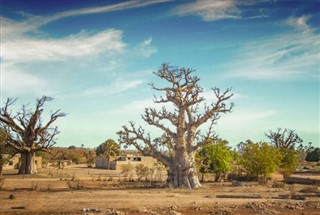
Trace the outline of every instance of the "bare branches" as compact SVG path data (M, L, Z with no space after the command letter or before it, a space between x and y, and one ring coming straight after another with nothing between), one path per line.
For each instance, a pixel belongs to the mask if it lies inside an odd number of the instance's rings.
M265 133L265 134L270 140L274 145L275 147L280 148L288 148L293 147L296 145L294 144L299 144L303 142L303 140L296 134L294 130L292 130L285 128L282 132L282 130L283 129L279 128L274 132L270 130L269 133Z
M216 117L218 116L214 115L216 116L212 119L208 129L205 135L202 135L201 140L201 141L196 144L193 148L193 150L196 150L203 146L208 144L214 142L219 139L217 134L214 132L213 127L216 123L217 118Z
M10 127L13 131L19 133L19 134L23 133L23 128L21 128L15 120L16 117L17 119L17 115L12 115L8 108L16 102L17 98L16 99L8 98L4 106L1 110L0 117L0 122L5 125Z
M161 129L166 133L172 137L175 137L176 134L173 132L167 127L163 124L159 122L162 120L166 120L170 121L173 125L177 126L178 124L178 117L176 114L168 112L163 106L162 111L157 111L156 109L152 108L146 108L145 110L145 114L141 117L150 125L152 125L157 127Z
M228 107L225 102L226 101L232 97L233 95L231 92L230 94L231 88L229 88L223 92L221 93L219 88L214 88L212 89L217 99L217 101L211 104L211 107L206 107L205 110L205 114L204 114L197 119L192 125L193 126L198 127L207 121L211 118L215 121L219 119L219 113L226 113L231 112L232 109L234 105L232 102Z
M150 83L151 88L157 91L162 91L166 93L166 97L158 97L160 98L155 97L155 103L165 103L170 102L174 103L178 107L183 106L185 107L193 105L200 102L205 99L198 95L204 90L198 85L199 78L196 76L191 76L191 73L195 71L191 69L181 68L180 69L164 64L159 71L154 73L156 75L162 79L164 79L172 85L169 87L157 87L152 83Z
M32 151L46 150L55 144L55 138L59 133L57 127L53 128L49 128L54 121L60 117L64 117L66 114L61 112L58 110L51 114L49 121L43 127L41 121L41 116L43 112L43 107L46 102L54 100L50 97L44 96L39 99L37 99L36 106L34 111L26 109L26 106L22 106L21 111L14 115L9 112L9 106L13 104L17 100L15 99L8 98L5 104L4 108L2 108L0 116L0 121L7 129L10 134L9 140L9 144L17 150L20 151L27 151L34 150Z
M195 151L200 147L218 139L217 135L213 130L213 126L219 118L221 113L227 113L232 111L233 103L227 106L226 101L234 95L230 93L231 89L221 92L218 88L214 88L213 92L217 100L209 106L205 106L205 113L199 113L199 105L205 100L201 95L203 90L198 83L200 79L196 76L192 76L194 70L190 69L174 67L164 64L155 74L170 85L165 87L159 87L152 83L150 85L152 89L165 94L155 97L154 103L173 104L174 110L169 112L164 106L161 111L154 108L146 108L142 119L150 125L154 126L160 129L165 133L165 137L158 138L151 142L150 135L145 134L144 129L135 127L134 123L131 122L129 127L124 126L122 131L118 133L120 137L120 142L134 146L142 153L146 151L150 152L152 156L160 161L169 168L168 181L171 181L176 187L184 184L188 187L198 187L201 185L197 182L197 178L194 174L194 167ZM200 130L197 128L208 121L211 123L207 132L200 141ZM162 151L158 150L165 146Z
M129 145L132 145L136 147L136 149L143 153L147 150L146 149L150 152L152 156L161 161L163 164L168 165L169 161L169 157L164 153L159 150L157 145L151 141L150 135L149 134L145 135L145 130L140 127L136 128L134 123L130 121L130 127L124 126L123 127L123 131L118 132L119 138L119 142L122 143Z

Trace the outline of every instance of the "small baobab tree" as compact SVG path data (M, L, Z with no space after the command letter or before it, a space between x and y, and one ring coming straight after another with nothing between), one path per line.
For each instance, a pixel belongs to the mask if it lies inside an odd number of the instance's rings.
M270 140L273 145L278 148L294 148L296 144L301 144L303 141L294 130L291 130L286 128L282 130L283 129L279 128L275 131L269 130L269 132L264 134L270 139Z
M56 127L52 127L52 123L56 121L57 119L66 115L58 110L52 113L49 118L47 123L43 123L41 119L43 112L43 107L46 102L53 100L53 98L46 96L44 96L39 99L37 99L36 103L35 110L29 110L26 106L22 106L21 110L15 114L11 113L14 111L8 109L16 102L17 99L8 98L6 102L1 110L0 115L0 122L3 127L7 129L8 135L8 144L21 154L21 164L19 170L19 174L31 174L35 173L35 169L34 156L35 152L42 151L47 152L55 143L56 137L59 133L58 128Z
M199 112L199 105L203 103L205 99L201 96L203 89L198 83L200 79L196 76L192 76L194 69L178 68L163 64L161 68L154 74L167 82L169 86L165 87L158 87L151 83L150 85L152 89L166 94L159 97L155 96L154 102L169 105L173 105L173 112L164 106L159 111L155 108L146 108L142 117L145 122L160 129L164 132L165 137L157 138L155 142L151 139L151 135L145 132L144 128L136 126L134 122L130 122L130 126L123 126L123 130L118 132L120 143L122 143L134 146L143 153L147 152L162 163L168 170L168 175L167 182L175 187L180 187L197 188L201 187L196 171L195 160L195 153L200 147L210 143L208 140L218 140L217 134L213 131L213 126L220 117L219 113L227 113L232 110L233 104L228 105L224 103L234 95L230 93L230 88L222 92L217 88L213 88L213 95L216 99L210 106L204 105L204 112ZM198 129L204 123L208 122L208 131L204 134ZM162 149L165 144L166 150Z

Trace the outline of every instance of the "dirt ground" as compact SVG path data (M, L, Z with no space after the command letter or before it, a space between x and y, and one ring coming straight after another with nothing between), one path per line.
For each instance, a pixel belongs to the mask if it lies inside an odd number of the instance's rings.
M248 215L255 214L268 214L313 215L320 214L320 190L319 185L303 185L297 184L273 187L269 185L260 186L255 182L245 182L238 186L232 186L232 182L216 183L204 183L203 188L196 190L161 188L150 183L138 182L124 182L117 172L105 170L91 169L83 168L71 168L64 170L56 170L52 169L42 170L37 176L24 176L6 173L3 177L0 194L0 214L6 215L13 214L86 214L129 215L144 214L148 215L167 214L177 215L182 214L208 214L213 215L244 214ZM303 173L303 177L320 178L319 173L307 174Z

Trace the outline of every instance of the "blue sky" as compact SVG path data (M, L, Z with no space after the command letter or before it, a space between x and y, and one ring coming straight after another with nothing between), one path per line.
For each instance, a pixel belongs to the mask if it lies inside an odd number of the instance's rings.
M152 106L153 93L147 83L154 82L160 84L159 80L151 73L159 69L162 63L195 69L208 102L214 98L210 88L217 87L225 89L231 86L234 96L232 100L235 104L233 112L227 115L223 115L216 126L216 132L233 145L248 139L255 141L266 141L265 132L279 128L287 128L295 130L306 143L311 142L316 146L320 146L319 133L319 86L320 14L320 4L318 0L292 1L273 0L213 1L178 1L164 0L154 1L42 0L0 0L1 14L1 105L6 97L20 97L14 108L18 108L23 104L28 104L32 108L36 98L46 95L54 97L54 101L46 105L47 115L52 110L61 109L69 115L57 121L61 133L56 146L84 145L88 147L96 147L105 140L111 138L117 140L116 132L131 121L146 127L140 116L145 108ZM153 138L157 137L161 132L148 127Z

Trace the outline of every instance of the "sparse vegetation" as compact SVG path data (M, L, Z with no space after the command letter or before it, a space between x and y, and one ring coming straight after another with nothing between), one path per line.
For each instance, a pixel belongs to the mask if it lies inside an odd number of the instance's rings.
M139 182L140 180L141 182L142 178L144 178L146 182L147 181L148 177L151 173L150 169L146 166L142 165L144 164L140 164L135 167L135 172Z
M83 185L83 181L77 180L75 181L68 181L67 184L69 188L69 189L78 190L82 189L84 187Z
M92 151L87 151L89 152L84 152L84 155L86 159L87 166L89 167L93 167L95 159L94 155L93 155Z
M121 166L121 171L122 169L121 173L125 178L127 180L131 180L133 175L133 171L134 169L133 165L129 164L125 164Z

